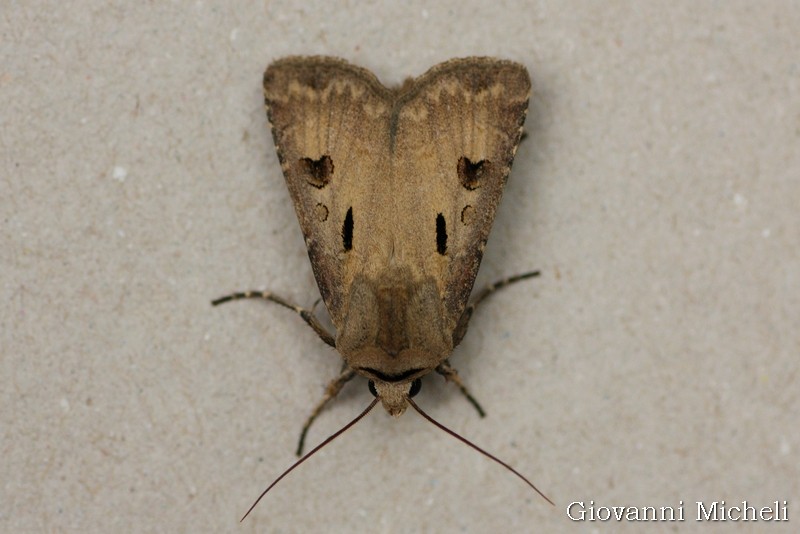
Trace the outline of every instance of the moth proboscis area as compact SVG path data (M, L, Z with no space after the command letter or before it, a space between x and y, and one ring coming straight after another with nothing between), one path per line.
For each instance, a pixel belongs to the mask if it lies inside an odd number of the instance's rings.
M308 428L322 410L355 375L365 376L375 399L365 411L289 468L257 499L248 514L270 488L311 455L362 418L380 401L389 414L400 417L409 405L434 424L509 469L552 504L531 482L505 463L431 419L411 399L421 388L421 378L434 370L456 385L482 416L483 411L447 360L464 336L476 306L496 290L523 279L539 276L538 270L502 280L470 297L494 217L521 137L532 85L526 67L510 61L479 57L449 60L396 88L385 88L371 72L333 57L287 57L272 63L265 71L263 81L266 108L276 150L305 241L314 275L336 333L327 330L313 313L270 292L253 291L236 293L213 301L214 306L235 299L256 298L269 300L295 311L329 345L337 349L345 362L342 373L328 384L323 399L316 405L302 430L297 452L300 457Z

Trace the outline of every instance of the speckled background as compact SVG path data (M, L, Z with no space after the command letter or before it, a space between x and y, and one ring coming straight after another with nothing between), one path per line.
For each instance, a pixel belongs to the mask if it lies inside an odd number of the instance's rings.
M484 2L140 2L70 1L4 2L0 19L0 291L0 532L661 532L790 532L792 523L694 522L696 500L766 505L787 499L790 519L800 514L798 359L800 347L800 8L796 2ZM452 360L490 415L481 421L453 388L432 375L417 400L435 417L514 465L558 503L552 508L511 475L410 413L396 421L378 410L282 482L242 525L236 522L260 491L291 462L300 426L341 362L296 316L275 306L250 301L212 310L209 300L233 290L264 286L307 306L319 297L268 131L259 84L264 67L278 56L315 53L342 56L394 84L452 56L493 55L525 63L536 85L526 130L477 284L531 268L541 269L544 276L498 295L474 316L469 334ZM686 506L684 523L571 522L565 510L573 500L609 506ZM309 444L317 443L360 411L372 399L363 381L355 381L311 430Z

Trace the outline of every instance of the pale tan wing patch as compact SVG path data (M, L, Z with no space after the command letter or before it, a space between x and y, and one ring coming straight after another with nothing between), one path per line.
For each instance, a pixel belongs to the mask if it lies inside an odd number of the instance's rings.
M342 325L346 291L358 269L368 251L357 242L362 235L369 235L370 215L380 208L380 198L366 192L382 191L381 180L385 180L389 138L390 92L368 71L334 58L289 57L270 64L264 75L265 100L277 152L305 239L309 255L321 294L337 329Z
M405 257L404 263L420 265L425 276L432 276L439 284L447 315L447 322L451 332L464 309L477 273L483 251L520 137L530 93L530 79L524 66L511 62L480 58L449 61L432 69L406 88L396 104L391 126L391 138L397 183L394 189L397 206L413 206L413 217L407 217L396 229L397 241L403 248L394 255Z

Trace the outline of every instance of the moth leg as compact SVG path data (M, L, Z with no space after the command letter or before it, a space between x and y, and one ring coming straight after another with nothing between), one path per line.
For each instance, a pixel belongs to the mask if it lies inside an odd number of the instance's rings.
M444 377L446 381L454 383L461 392L477 411L480 417L485 417L485 412L478 402L470 393L461 379L456 369L452 367L448 360L446 360L434 369Z
M516 282L530 278L540 276L540 271L529 272L509 277L497 281L487 286L478 292L467 306L459 321L453 335L453 347L457 346L463 338L466 333L470 318L479 304L485 299L496 291Z
M278 304L294 311L310 326L325 343L335 348L335 338L319 321L313 312L317 305L315 304L311 311L291 303L280 297L269 292L263 291L246 291L235 293L213 300L211 304L215 306L234 300L255 298L267 300Z
M328 403L336 397L347 382L355 376L355 371L346 366L339 376L331 381L327 386L323 398L315 407L303 427L300 436L296 453L297 456L301 456L304 448L305 439L308 431L311 425L319 414L325 407Z

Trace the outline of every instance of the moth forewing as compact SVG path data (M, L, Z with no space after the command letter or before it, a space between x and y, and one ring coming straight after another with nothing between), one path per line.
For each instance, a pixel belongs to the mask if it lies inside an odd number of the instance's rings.
M359 219L360 212L369 209L364 180L374 181L380 171L380 160L360 136L374 136L389 113L383 94L388 91L367 71L333 58L314 58L290 57L276 62L269 66L264 75L264 90L266 106L279 159L306 243L317 283L334 325L338 328L343 320L343 307L347 300L346 288L351 286L355 270L349 266L358 260L362 246L358 247L355 254L346 254L353 250L353 239L360 243L362 231L344 240L345 221L353 228L354 218ZM366 221L361 217L358 230Z
M402 413L411 382L441 365L452 354L456 332L464 313L524 122L531 83L525 67L513 62L484 58L450 60L396 89L387 89L369 72L338 59L321 57L291 57L273 63L264 74L264 95L277 151L307 246L315 277L336 331L335 346L351 369L380 385L384 407L393 414Z
M404 197L398 204L415 206L415 222L403 228L408 242L418 235L432 236L436 220L436 249L432 243L415 243L416 265L422 265L425 272L434 274L445 309L448 329L451 334L466 306L482 256L483 251L520 137L530 92L530 80L525 68L515 63L482 58L452 60L434 68L420 78L408 91L398 115L396 159L401 166L398 173L408 185L399 194Z

